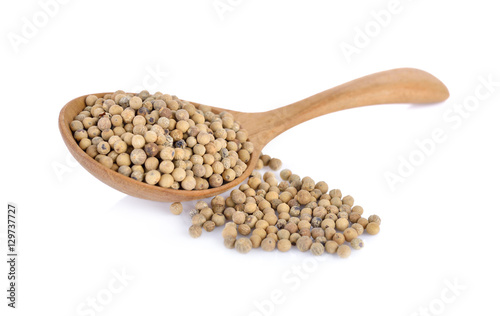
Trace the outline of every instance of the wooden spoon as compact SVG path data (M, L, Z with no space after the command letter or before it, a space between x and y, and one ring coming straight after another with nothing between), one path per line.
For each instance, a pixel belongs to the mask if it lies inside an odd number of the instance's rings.
M395 103L433 103L446 100L450 94L444 84L432 75L421 70L408 68L401 68L372 74L346 83L289 105L266 112L254 113L239 112L212 107L213 113L218 113L224 110L233 114L236 121L248 131L249 137L255 148L245 172L233 181L216 188L192 191L168 189L139 182L110 169L106 168L89 156L78 146L69 127L70 123L78 113L85 108L85 96L78 97L66 104L59 114L59 128L66 145L77 161L88 171L104 183L126 194L145 199L170 202L194 200L218 195L238 185L248 177L256 166L261 151L266 144L278 135L294 126L303 122L322 115L346 109L369 105ZM102 97L107 93L99 93L95 96ZM199 104L192 102L195 106Z

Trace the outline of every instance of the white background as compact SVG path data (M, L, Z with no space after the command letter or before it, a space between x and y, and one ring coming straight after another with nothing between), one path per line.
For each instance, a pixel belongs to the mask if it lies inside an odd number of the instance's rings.
M479 79L500 81L498 31L500 27L498 12L491 1L403 1L382 27L370 13L388 9L390 1L230 1L233 9L220 16L211 1L67 1L45 22L39 1L29 1L3 2L0 10L1 32L2 184L0 225L2 257L1 274L1 315L241 315L292 315L321 313L325 315L427 315L455 315L490 314L498 310L499 287L498 231L499 147L500 89L498 85L472 109L463 110L463 102L475 101L477 91L488 92ZM201 103L243 111L264 111L282 106L364 75L397 67L416 67L434 74L448 86L451 96L446 102L428 106L397 104L361 108L327 115L299 125L273 140L263 152L282 159L285 166L302 176L308 175L354 197L367 213L382 216L381 234L365 239L365 248L345 260L326 254L319 261L309 253L253 251L245 256L224 248L219 229L196 240L188 237L189 216L173 216L168 204L135 199L105 186L69 158L56 126L59 111L67 101L84 94L119 90L136 91L143 86ZM7 308L6 202L16 202L19 208L18 309ZM399 158L408 159L420 149L414 142L430 138L434 129L442 129L447 137L392 190L384 175L398 172ZM370 26L371 36L348 60L340 48L343 43L353 45L357 32ZM443 115L454 108L469 116L458 124L444 120ZM25 37L21 30L36 16L42 21L35 34ZM101 307L97 312L84 304L94 296ZM124 272L132 279L120 283L115 274ZM24 41L16 46L8 38L24 36ZM161 74L155 81L149 73L156 68ZM458 290L450 291L449 283L459 283ZM109 296L109 283L119 289Z

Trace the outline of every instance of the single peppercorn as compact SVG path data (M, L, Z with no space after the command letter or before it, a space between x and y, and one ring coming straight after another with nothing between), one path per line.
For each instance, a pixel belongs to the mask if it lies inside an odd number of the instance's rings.
M328 186L325 181L321 181L317 183L316 182L315 189L317 189L323 194L327 193L328 191Z
M293 233L291 234L289 239L293 246L294 245L295 245L297 241L301 236L299 233Z
M206 207L202 209L198 212L202 215L208 220L212 219L214 213L212 209L208 207Z
M325 237L327 240L331 240L333 237L333 236L336 232L334 228L332 227L326 227L328 228L324 229L325 233Z
M229 249L233 249L235 247L236 237L229 236L224 238L224 246Z
M308 251L313 243L312 239L310 237L306 236L301 236L296 242L297 248L302 252Z
M377 215L371 215L368 217L368 221L369 223L374 222L379 225L381 224L381 218Z
M214 214L213 214L211 219L215 224L216 226L220 226L224 225L224 224L226 220L225 216L222 214L216 213Z
M311 197L310 193L306 190L301 190L297 193L296 197L297 201L301 204L306 204L310 202L311 201Z
M357 231L354 228L350 227L346 229L345 229L343 233L346 241L349 242L351 242L354 238L358 237Z
M251 232L251 227L246 224L241 224L240 226L239 224L237 229L240 234L246 236L250 234Z
M337 242L333 241L327 241L325 245L325 251L328 253L332 254L336 253L339 246Z
M205 201L199 200L201 201L198 201L195 205L195 209L200 210L209 206L208 205Z
M353 223L357 223L357 222L361 217L362 216L358 213L357 213L354 212L350 213L348 217L350 222Z
M330 191L329 194L332 198L332 199L336 197L339 198L343 197L342 196L342 194L340 190L338 189L334 189Z
M345 241L345 236L341 233L335 233L332 238L332 240L336 242L337 244L342 245Z
M366 232L371 235L375 235L379 233L380 229L380 225L375 222L372 222L368 223L365 229Z
M284 252L289 251L291 247L291 243L290 240L286 239L280 239L277 243L277 247L279 251Z
M199 225L191 225L189 229L189 233L192 238L197 238L201 236L202 232L202 227Z
M171 204L170 209L171 213L175 215L180 215L182 213L183 209L183 207L181 203L180 202L176 202Z
M258 235L253 235L249 238L250 240L253 248L259 248L261 244L262 238Z
M318 236L320 237L315 238L315 242L318 242L322 244L323 246L327 241L326 237L322 236Z
M269 163L271 159L272 158L268 155L261 155L260 159L263 161L264 165L264 166L268 166Z
M243 254L247 253L251 250L253 246L252 243L249 238L240 238L236 240L235 244L235 248L238 252Z
M313 217L311 221L311 226L314 227L320 227L323 221L322 221L320 217Z
M222 232L222 235L224 239L228 237L231 237L236 238L236 237L238 233L236 228L231 226L228 226L224 228Z
M190 218L192 218L194 215L199 214L199 211L195 209L193 209L188 212L190 213L188 213Z
M301 186L302 190L311 191L315 188L315 183L313 179L309 177L304 177L302 180Z
M232 216L232 218L233 222L239 225L244 223L246 219L246 215L245 213L241 211L236 211Z
M352 207L352 211L353 213L357 213L361 215L363 214L364 210L361 206L357 205Z
M354 204L354 198L352 196L348 195L342 198L342 203L350 206L351 208Z
M368 219L361 217L362 218L358 219L357 224L360 224L365 230L368 223Z
M281 178L286 181L288 180L292 173L289 169L283 169L282 171L281 169L280 176Z
M322 243L316 242L311 245L310 249L313 255L318 256L323 254L325 249L325 248Z
M356 250L359 250L364 247L364 245L363 241L359 238L354 238L351 242L351 247Z
M232 191L230 195L234 203L239 204L240 204L244 203L246 199L246 195L241 191L237 189L236 189Z
M358 236L360 236L362 233L363 235L364 229L362 225L358 223L353 223L351 227L357 231Z
M276 240L270 237L267 237L263 239L261 243L261 248L265 251L271 251L275 249L276 245Z
M322 228L318 227L316 227L311 230L311 236L314 240L315 239L318 237L323 237L325 236L325 232Z
M284 229L280 229L279 231L278 229L277 235L279 240L284 239L289 239L290 237L290 232L288 230Z
M336 229L340 231L344 231L349 225L349 223L348 219L344 218L338 218L336 222Z
M206 222L206 218L201 214L196 214L191 218L193 226L194 225L202 225Z
M146 183L153 185L157 184L160 181L161 177L161 173L157 170L150 170L150 171L146 173L145 178Z
M277 170L280 168L281 168L282 163L281 160L280 160L276 158L271 158L269 162L269 166L271 169L276 171Z
M340 258L348 258L350 256L351 252L351 248L349 246L345 245L340 245L337 250L337 253Z

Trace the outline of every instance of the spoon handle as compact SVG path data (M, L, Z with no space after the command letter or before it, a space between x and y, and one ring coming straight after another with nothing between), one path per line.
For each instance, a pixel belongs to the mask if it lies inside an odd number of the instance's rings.
M424 71L411 68L400 68L376 73L348 82L289 105L266 112L254 113L241 113L240 119L245 122L245 127L248 131L254 144L261 148L276 136L296 125L319 116L342 110L369 105L397 103L434 103L446 100L449 95L448 89L439 79Z

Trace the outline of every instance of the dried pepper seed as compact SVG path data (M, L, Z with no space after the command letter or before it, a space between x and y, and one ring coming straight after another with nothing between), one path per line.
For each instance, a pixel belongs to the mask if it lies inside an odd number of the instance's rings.
M349 225L349 223L348 219L344 218L339 218L336 222L336 229L340 231L344 231Z
M337 253L340 258L348 258L350 256L351 252L351 248L349 246L345 245L340 245L337 250Z
M190 213L188 213L190 218L192 218L194 215L199 214L199 211L195 209L193 209L188 212Z
M354 238L351 242L351 247L356 250L358 250L364 247L364 245L363 241L359 238Z
M354 228L350 227L346 229L345 229L343 233L346 241L349 242L351 242L354 238L358 237L357 231Z
M181 203L180 202L176 202L171 204L170 209L171 213L175 215L180 215L182 213L183 209L183 207Z
M368 223L365 229L366 232L371 235L375 235L379 233L380 229L380 225L375 222L372 222Z
M353 200L352 196L348 195L343 198L342 199L342 203L350 206L351 208L354 204L354 198Z
M292 173L289 169L283 169L282 171L281 169L280 176L281 178L286 181L289 179Z
M351 227L356 230L356 231L358 235L359 236L363 234L364 230L363 226L362 225L358 223L353 223Z
M192 238L197 238L201 236L202 232L202 227L199 225L191 225L189 229L189 233Z
M309 250L313 243L313 242L311 238L306 236L302 236L296 241L297 249L298 247L299 251L304 252Z
M249 238L240 238L235 241L235 249L240 253L244 254L249 252L253 247L252 243Z
M280 252L286 252L290 250L292 245L290 240L286 239L280 239L277 244L277 247Z
M368 220L366 218L360 217L362 218L358 219L357 224L359 224L364 228L366 229L367 223L368 225Z
M236 237L229 236L224 238L224 243L225 247L229 249L233 249L235 247Z
M267 237L263 239L261 243L261 248L265 251L270 251L274 250L276 246L276 240L270 237Z
M311 245L310 249L313 255L318 256L323 254L325 249L325 248L322 243L316 242Z
M341 233L335 233L332 238L332 240L336 242L337 244L342 245L345 241L345 236Z
M381 220L379 216L377 215L371 215L368 217L368 221L369 223L374 222L379 225L381 224Z
M202 225L206 222L206 218L201 214L196 214L191 218L193 226L194 225Z
M238 233L236 228L231 226L230 226L223 228L222 234L223 238L231 237L236 238L236 237Z
M246 236L250 234L251 232L251 227L246 224L241 224L240 226L239 224L237 229L240 234L244 236Z
M276 158L271 158L273 159L270 159L269 163L269 167L273 170L279 170L277 169L281 168L282 163L281 160L280 160Z
M204 201L198 201L195 205L195 209L200 210L201 210L208 207L208 204Z
M258 235L253 235L249 238L252 244L252 248L259 248L261 244L262 238Z
M361 215L362 215L364 211L362 207L358 205L352 207L352 211L353 213L357 213Z
M339 246L335 241L327 241L325 245L325 251L328 253L332 254L336 253Z

